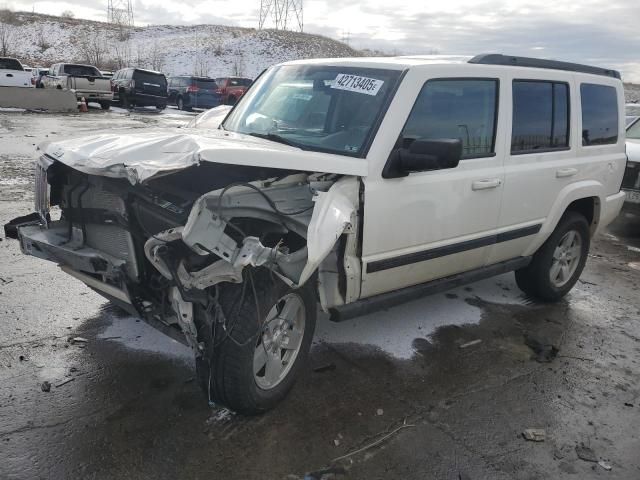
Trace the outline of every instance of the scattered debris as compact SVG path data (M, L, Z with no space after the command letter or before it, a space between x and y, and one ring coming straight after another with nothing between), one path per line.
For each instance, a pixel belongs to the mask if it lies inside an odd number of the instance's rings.
M611 471L612 470L612 466L608 463L603 460L602 460L598 462L599 467L600 466L607 471Z
M596 463L598 462L598 458L594 452L591 448L586 446L582 443L576 446L575 449L577 456L584 461Z
M333 440L334 446L338 447L340 444L341 443L339 439L335 439Z
M75 380L75 377L71 377L56 385L56 388L59 388Z
M377 440L354 451L333 459L332 462L336 462L350 457L374 447L378 445L398 432L403 429L408 428L415 427L415 425L406 423L406 417L402 425L383 436Z
M19 357L19 361L21 361L21 362L26 360L26 357L24 355L20 355Z
M595 283L580 279L578 279L579 282L583 284L591 285L596 286L599 284Z
M85 344L89 342L90 341L82 337L73 337L69 339L69 342L72 344Z
M376 413L378 416L382 416L384 413L384 412L382 408L378 408L380 409L377 409Z
M464 349L474 345L476 345L482 342L482 339L477 339L460 345L459 347L460 349Z
M633 404L629 402L625 402L624 405L628 407L634 407L634 405Z
M44 392L50 392L51 388L51 383L47 381L43 381L41 385L41 390Z
M525 336L525 345L532 349L535 354L531 357L540 363L549 363L558 355L559 349L553 345L529 336Z
M529 428L524 430L522 434L525 439L529 441L537 442L541 442L545 441L546 437L546 433L544 429L536 428Z
M320 373L328 371L332 371L336 369L336 365L332 363L327 363L329 364L320 365L316 367L313 368L313 372Z

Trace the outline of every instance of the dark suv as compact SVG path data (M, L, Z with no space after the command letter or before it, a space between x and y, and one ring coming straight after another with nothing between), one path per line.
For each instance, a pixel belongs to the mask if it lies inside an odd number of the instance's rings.
M219 89L218 92L222 95L224 104L230 105L234 105L246 91L252 83L253 79L238 77L220 77L215 79Z
M218 86L216 82L213 78L192 76L178 76L169 78L169 85L168 89L169 95L169 103L177 105L178 109L183 110L189 110L192 108L197 108L206 109L216 107L222 104L222 96L218 91Z
M167 80L164 74L158 72L136 68L124 68L116 72L111 79L111 84L114 97L114 102L118 102L124 108L129 108L135 106L154 106L160 110L166 108L167 102Z

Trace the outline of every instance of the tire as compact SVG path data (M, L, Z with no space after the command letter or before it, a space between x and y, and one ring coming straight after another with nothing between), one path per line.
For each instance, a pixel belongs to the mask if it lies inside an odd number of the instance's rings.
M590 230L588 222L584 216L576 212L569 211L565 213L551 235L534 255L530 264L526 267L515 272L516 283L521 290L530 296L543 301L551 302L558 301L568 293L575 284L583 271L587 258L590 245Z
M132 107L131 106L130 102L126 94L122 93L120 93L120 97L119 102L122 108L125 109L129 109Z
M161 111L165 109L166 109L166 105L162 104L164 105L156 105L156 109L159 111Z
M236 104L237 103L237 99L233 96L229 96L227 100L227 105L231 105L232 106Z
M101 109L104 110L109 110L111 107L111 103L110 101L106 101L104 102L100 102Z
M195 317L201 344L205 345L202 355L196 359L197 378L209 400L220 403L237 412L248 415L260 414L276 406L287 394L294 384L297 376L305 364L313 336L316 319L316 299L310 283L298 289L291 289L267 270L260 268L245 272L244 282L240 284L225 283L219 286L218 302L225 315L226 331L216 322L215 335L211 335L215 316L202 308L196 310ZM289 325L280 316L284 312L298 312L291 316ZM262 311L256 316L256 303ZM263 325L258 327L257 317Z

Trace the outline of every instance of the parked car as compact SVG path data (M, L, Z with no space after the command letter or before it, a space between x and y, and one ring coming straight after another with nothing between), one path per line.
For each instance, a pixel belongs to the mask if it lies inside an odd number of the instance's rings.
M165 75L159 72L137 68L127 68L116 71L111 80L114 102L117 102L124 108L148 106L154 106L160 110L166 108L168 99L167 82Z
M8 57L0 57L0 86L27 87L31 87L31 73L25 71L21 63L17 59Z
M42 76L41 85L45 88L53 88L74 90L78 100L84 98L86 102L98 102L103 110L109 110L113 97L110 80L103 77L99 70L94 66L81 64L59 63L51 66L49 74Z
M43 76L49 74L49 69L41 67L34 67L31 72L32 73L31 80L32 85L37 88L43 88L41 81Z
M193 108L206 109L215 107L222 104L222 96L218 91L218 87L214 78L191 76L175 76L168 79L168 91L169 103L177 106L179 110L189 110Z
M223 103L227 105L234 105L254 81L250 79L241 77L219 77L215 79L218 86L218 91L222 96Z
M584 268L592 238L620 212L626 194L620 190L626 162L622 81L617 71L563 62L483 54L465 63L437 63L421 57L312 60L290 62L268 68L216 130L198 129L111 134L107 132L44 144L35 172L35 212L5 225L6 236L19 238L23 253L59 263L64 271L193 348L198 380L209 398L242 413L261 413L281 401L299 375L312 341L318 303L336 322L489 276L515 271L516 284L528 295L546 301L558 301L571 290ZM59 205L62 217L52 220L48 206Z
M624 207L624 211L640 215L640 117L637 117L632 123L627 126L626 133L626 150L628 158L624 177L622 183L622 188L626 193L626 197Z

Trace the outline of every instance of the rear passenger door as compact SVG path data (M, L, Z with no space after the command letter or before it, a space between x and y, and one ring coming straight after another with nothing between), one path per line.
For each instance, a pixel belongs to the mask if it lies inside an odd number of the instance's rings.
M569 184L585 174L576 154L579 136L572 126L577 124L577 108L571 108L579 103L572 75L554 71L539 73L533 70L522 75L514 75L507 86L512 100L508 102L510 130L506 145L504 199L498 223L499 231L510 232L508 240L495 245L490 253L489 264L533 253L529 250L541 237L540 232L562 190Z

